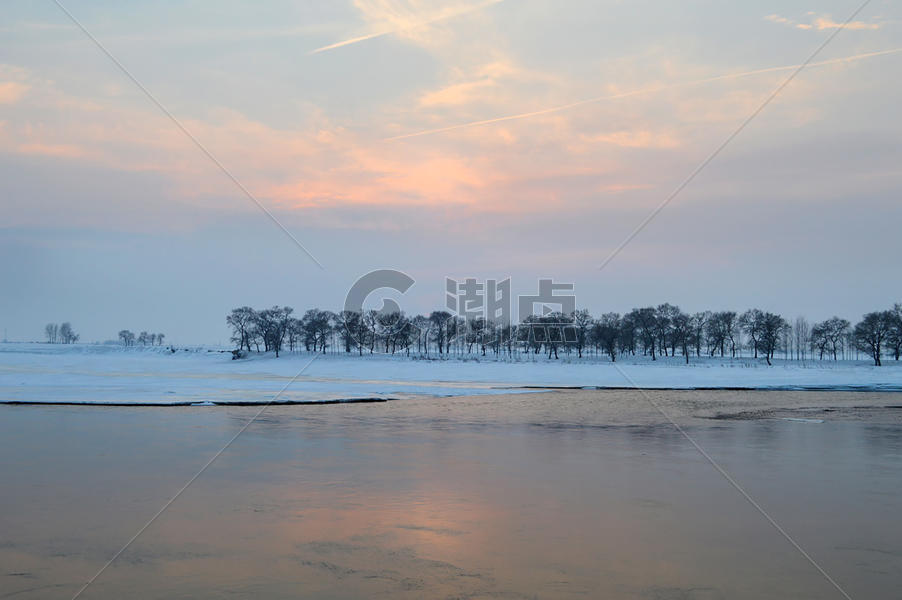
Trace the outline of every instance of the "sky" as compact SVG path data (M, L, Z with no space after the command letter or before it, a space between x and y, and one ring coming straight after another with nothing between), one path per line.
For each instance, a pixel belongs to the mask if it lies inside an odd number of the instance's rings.
M401 269L417 281L397 302L411 314L444 307L445 278L512 279L515 293L536 293L539 277L574 283L578 306L596 314L671 301L688 311L759 308L821 320L835 314L851 319L902 300L899 230L902 223L902 7L886 0L873 0L602 270L598 266L856 10L861 2L605 2L598 0L345 0L257 3L222 1L119 2L59 0L173 117L166 116L52 1L7 4L0 17L0 328L10 340L41 340L46 322L71 321L85 342L113 339L121 328L163 332L176 343L228 343L225 314L236 305L340 308L353 281L375 268ZM285 234L240 186L295 238Z

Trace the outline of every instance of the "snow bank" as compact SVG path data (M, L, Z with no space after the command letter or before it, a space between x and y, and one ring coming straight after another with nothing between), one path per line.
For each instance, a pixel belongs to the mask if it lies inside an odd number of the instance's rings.
M283 402L315 402L429 395L447 396L503 393L558 387L680 389L719 388L902 391L902 365L890 360L878 369L865 361L776 361L773 367L752 359L695 358L688 367L680 357L651 361L645 358L618 361L616 366L602 358L548 360L532 356L506 361L484 358L437 360L411 359L403 356L326 354L316 357L306 353L285 353L277 359L270 355L254 355L248 359L233 361L228 351L198 347L171 351L167 347L137 348L92 345L0 344L0 402L61 402L143 404L266 403L288 384L278 399ZM307 364L300 377L290 382Z

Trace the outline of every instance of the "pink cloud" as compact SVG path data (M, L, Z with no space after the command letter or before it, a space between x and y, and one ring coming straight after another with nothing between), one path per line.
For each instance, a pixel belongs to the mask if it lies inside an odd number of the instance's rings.
M826 17L819 17L814 20L813 24L818 30L833 29L843 27L843 24L834 21L828 16ZM844 25L844 29L857 30L874 30L878 29L882 26L877 23L868 23L861 21L852 21Z
M87 154L84 149L74 145L58 144L26 143L18 146L17 151L22 154L74 158L79 158L83 157Z
M30 88L30 85L15 81L9 81L5 82L0 82L0 104L15 104L27 93Z
M875 30L881 27L881 23L869 23L862 21L851 21L845 24L835 21L828 15L814 18L810 23L797 22L792 19L775 14L771 14L764 17L767 20L780 24L794 27L798 29L807 30L815 29L822 30L843 28L851 30ZM809 11L808 16L813 16L815 13Z

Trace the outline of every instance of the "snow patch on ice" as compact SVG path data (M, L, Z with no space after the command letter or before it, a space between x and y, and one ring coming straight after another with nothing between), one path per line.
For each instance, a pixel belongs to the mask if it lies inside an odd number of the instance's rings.
M226 349L198 347L170 350L165 347L130 348L96 345L0 344L0 401L48 402L177 404L206 403L264 403L270 400L306 366L303 372L277 399L286 402L313 402L411 396L453 396L538 391L545 389L591 389L640 387L648 389L724 389L902 391L902 367L893 360L878 368L865 361L776 361L773 367L753 358L693 358L687 366L681 357L664 357L654 362L644 357L621 360L615 366L603 357L549 359L532 355L500 360L488 357L410 359L404 356L325 354L311 361L312 354L284 352L280 358L254 352L249 358L235 361Z

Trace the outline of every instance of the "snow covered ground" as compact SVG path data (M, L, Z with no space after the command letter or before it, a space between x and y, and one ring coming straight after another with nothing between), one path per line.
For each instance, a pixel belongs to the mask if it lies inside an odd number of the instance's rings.
M478 359L424 360L400 356L323 354L315 359L308 353L285 353L277 359L270 355L256 355L234 362L228 352L203 348L180 349L173 353L164 348L122 348L117 346L24 344L0 344L0 402L53 402L179 404L202 403L268 402L288 384L279 401L298 402L433 395L442 396L506 393L544 387L629 387L690 389L697 388L809 389L902 391L902 365L888 359L880 369L865 361L775 361L774 367L753 359L694 358L688 367L680 357L660 359L654 362L642 357L613 364L602 358L547 360L539 356L499 362L490 356Z

